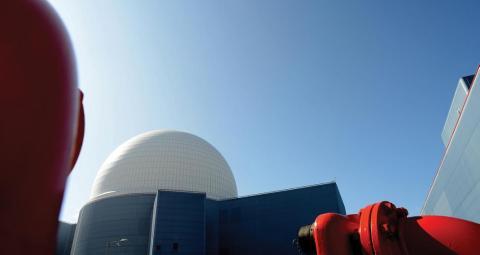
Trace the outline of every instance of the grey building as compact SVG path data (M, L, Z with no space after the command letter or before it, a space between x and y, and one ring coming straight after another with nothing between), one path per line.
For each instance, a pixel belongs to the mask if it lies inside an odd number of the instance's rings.
M478 83L480 82L476 75L471 75L462 78L459 80L441 136L445 146L445 151L423 207L422 214L427 215L431 214L438 215L452 216L480 223L480 89Z
M147 132L129 140L117 148L108 158L100 169L94 184L90 201L82 208L76 225L61 224L57 254L87 255L142 254L156 255L165 254L215 255L298 254L296 248L292 243L300 227L311 223L318 214L329 212L345 214L345 209L336 182L328 183L237 198L237 190L233 173L222 155L211 145L199 137L183 132L168 130Z

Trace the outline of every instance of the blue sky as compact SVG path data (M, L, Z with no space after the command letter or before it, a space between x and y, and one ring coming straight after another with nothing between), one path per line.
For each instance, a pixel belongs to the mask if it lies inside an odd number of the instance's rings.
M70 176L60 219L73 222L80 209L88 200L92 183L101 164L114 149L128 138L148 130L167 128L187 131L206 139L221 152L233 169L240 196L331 181L337 182L348 213L354 213L367 204L386 199L408 208L413 215L419 213L443 152L440 134L459 77L473 73L479 61L476 11L480 6L476 1L332 1L208 1L120 1L69 1L51 0L71 34L78 63L79 85L85 94L86 135L79 161Z

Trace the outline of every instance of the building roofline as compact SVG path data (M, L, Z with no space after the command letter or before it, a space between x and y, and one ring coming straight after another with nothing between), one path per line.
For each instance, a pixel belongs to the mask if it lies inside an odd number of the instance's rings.
M328 181L330 182L316 183L318 184L307 185L291 188L282 189L278 190L270 191L266 192L256 193L248 195L240 196L234 198L230 198L217 200L214 201L225 201L239 199L248 198L258 196L268 195L276 193L284 192L289 191L299 190L309 188L320 186L324 186L333 184L338 187L336 184L336 181Z

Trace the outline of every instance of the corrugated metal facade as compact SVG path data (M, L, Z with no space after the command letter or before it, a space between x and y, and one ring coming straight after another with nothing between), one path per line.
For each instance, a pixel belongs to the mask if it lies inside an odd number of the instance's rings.
M134 194L98 199L87 204L81 211L72 248L72 255L95 254L201 254L215 255L256 254L298 254L292 243L299 227L312 223L319 213L329 212L346 213L336 183L325 184L226 200L210 200L202 193L159 191L155 194Z
M219 204L220 250L219 255L234 255L293 254L298 255L298 252L292 243L297 234L299 227L312 223L319 213L334 212L345 214L345 209L337 188L336 184L323 185L272 193L222 201Z
M132 194L96 200L85 205L80 212L79 218L72 247L72 254L83 254L87 255L96 254L106 255L121 254L125 255L136 254L148 254L152 216L155 195L149 194Z
M151 234L152 236L150 255L173 255L177 254L194 255L205 255L205 214L205 202L206 198L204 194L158 191L155 202Z
M57 243L55 255L69 255L71 251L71 248L74 236L76 224L72 224L64 222L59 222L58 230L57 235Z

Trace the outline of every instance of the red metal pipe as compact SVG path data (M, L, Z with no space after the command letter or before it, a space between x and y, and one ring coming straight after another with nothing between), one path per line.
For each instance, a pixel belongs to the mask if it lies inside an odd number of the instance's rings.
M473 255L480 254L478 246L480 242L480 224L451 217L435 216L407 217L408 211L403 208L397 208L392 203L384 201L363 208L358 214L344 216L338 214L330 213L319 215L310 227L309 233L299 231L300 239L306 239L314 242L314 251L309 248L308 242L299 240L300 248L308 254L327 255L449 255L457 254L464 255ZM309 239L309 234L314 237Z
M0 3L0 156L1 167L0 190L0 254L54 254L58 217L66 179L78 156L83 138L83 114L79 115L81 111L73 51L67 32L60 19L47 2L38 0L5 0Z

